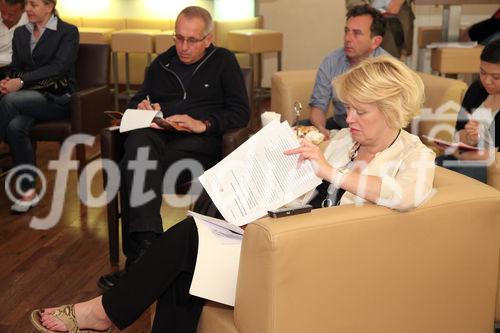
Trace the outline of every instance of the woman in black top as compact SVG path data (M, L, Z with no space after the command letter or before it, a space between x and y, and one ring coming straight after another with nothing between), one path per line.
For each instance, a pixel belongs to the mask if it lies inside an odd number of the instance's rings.
M70 94L76 90L74 67L77 56L79 41L79 33L76 27L61 20L57 15L55 8L56 0L27 0L25 8L29 22L15 30L12 43L13 53L9 76L0 82L0 91L3 95L0 101L0 140L8 143L14 161L17 178L20 182L19 197L10 210L20 213L26 212L38 202L35 186L36 180L35 165L35 153L30 140L30 132L35 123L67 118L70 113Z
M456 129L459 141L483 149L478 151L456 151L451 155L443 155L437 158L437 164L480 180L486 183L486 170L488 165L495 156L494 152L500 145L500 140L498 135L500 119L500 39L487 45L481 53L480 74L480 79L472 84L466 92L457 120Z

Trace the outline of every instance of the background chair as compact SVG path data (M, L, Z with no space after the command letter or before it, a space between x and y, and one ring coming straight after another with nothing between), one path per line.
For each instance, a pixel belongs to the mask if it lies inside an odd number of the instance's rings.
M108 108L110 101L110 91L108 85L110 50L109 45L89 44L80 44L77 61L75 66L77 86L79 90L72 95L71 102L71 115L69 119L39 123L34 126L31 135L32 141L54 141L62 143L66 138L73 134L82 133L96 135L106 126L106 118L104 112ZM86 163L85 145L79 143L76 147L76 157L79 162L78 175L82 171Z
M291 70L273 73L271 80L271 109L275 112L282 114L282 120L288 120L289 123L295 123L296 117L293 107L295 101L299 101L304 107L301 113L300 119L308 119L309 113L308 103L313 89L317 70ZM429 108L434 112L451 100L459 106L468 87L464 82L452 79L443 78L428 74L419 72L418 74L423 81L425 89L425 97L424 108ZM449 122L454 127L456 116L458 109L449 111L454 111L455 118L450 117ZM330 102L329 109L327 115L329 116L333 115L333 110ZM428 127L423 127L418 130L424 131L428 131ZM446 140L450 140L450 138L442 138Z
M107 213L109 248L110 261L111 265L117 265L119 260L119 224L121 216L120 205L121 196L119 191L113 198L109 198L106 209ZM122 158L124 154L124 143L127 135L119 132L119 128L115 126L103 129L101 133L101 155L103 159L109 159L118 163ZM225 157L250 137L248 125L246 128L233 129L228 131L223 135L222 142L222 157ZM242 72L244 77L246 88L249 99L250 109L252 109L252 71L248 68L242 68ZM178 181L176 185L175 194L186 194L190 187L191 178L183 181ZM107 183L107 175L104 171L103 178L105 188Z

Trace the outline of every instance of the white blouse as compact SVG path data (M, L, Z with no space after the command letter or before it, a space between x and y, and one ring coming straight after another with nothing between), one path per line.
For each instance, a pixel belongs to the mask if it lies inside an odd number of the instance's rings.
M380 197L376 204L403 211L417 207L428 198L432 190L435 167L435 153L423 144L418 137L402 130L392 145L379 153L370 161L362 171L363 175L377 176L382 178ZM349 154L354 144L349 129L347 128L341 130L335 135L323 153L331 165L335 168L344 167L350 160ZM352 193L346 191L341 199L340 204L361 204L366 201Z

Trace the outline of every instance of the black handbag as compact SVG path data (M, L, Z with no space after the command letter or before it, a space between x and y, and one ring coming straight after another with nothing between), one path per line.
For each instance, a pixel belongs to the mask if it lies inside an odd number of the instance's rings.
M69 81L65 78L50 78L23 85L23 88L38 91L44 94L61 95L65 94L69 92ZM24 73L22 72L15 72L9 77L14 78L21 78Z

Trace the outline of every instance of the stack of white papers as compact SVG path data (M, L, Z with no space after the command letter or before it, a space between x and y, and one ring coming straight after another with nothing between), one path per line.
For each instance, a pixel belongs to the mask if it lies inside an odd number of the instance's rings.
M310 162L306 161L298 168L298 155L285 155L283 151L298 147L299 141L287 122L280 123L276 120L266 126L215 166L204 173L199 180L226 221L239 226L247 224L267 214L267 211L279 208L313 189L322 182L316 175Z

